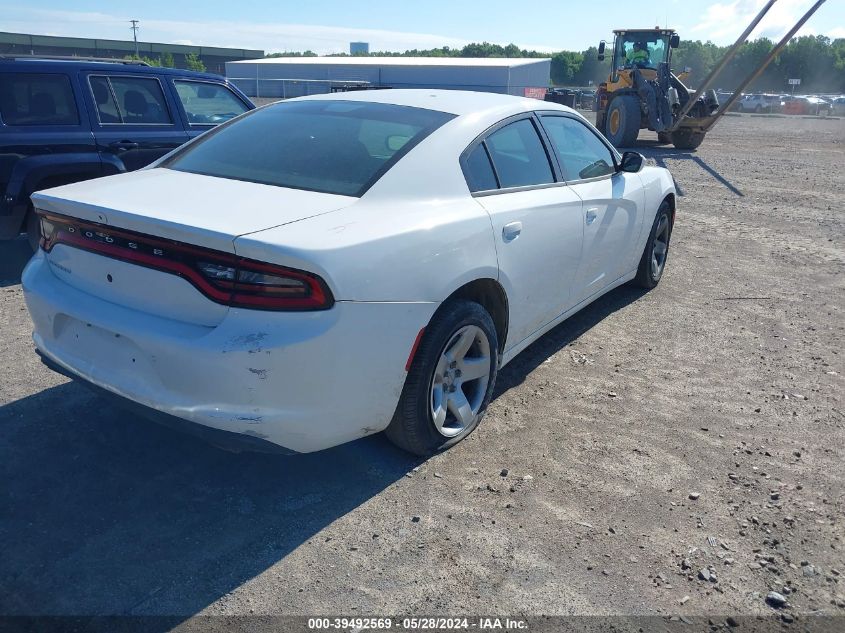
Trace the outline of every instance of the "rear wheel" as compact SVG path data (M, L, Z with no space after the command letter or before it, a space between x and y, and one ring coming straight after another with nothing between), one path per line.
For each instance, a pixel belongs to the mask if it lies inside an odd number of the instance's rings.
M498 368L498 342L494 324L488 312L479 304L464 300L457 300L444 305L428 326L410 367L396 412L386 431L387 437L400 448L419 455L426 456L454 445L469 434L477 427L492 396Z
M630 95L621 95L613 99L608 108L605 119L605 137L616 147L629 147L635 143L640 129L641 118L639 101L637 97Z
M27 211L26 222L26 228L28 240L33 252L38 251L41 236L39 219L31 205L30 205Z
M672 226L671 208L668 201L664 201L660 206L653 223L646 246L642 255L634 282L638 286L648 289L654 288L659 282L665 269L667 259Z
M672 144L678 149L682 149L693 150L698 148L704 139L705 134L700 132L694 132L686 130L679 130L672 133Z

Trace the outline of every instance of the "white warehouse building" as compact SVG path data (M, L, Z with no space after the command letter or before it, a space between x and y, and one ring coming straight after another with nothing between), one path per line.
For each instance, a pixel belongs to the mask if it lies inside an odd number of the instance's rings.
M424 57L280 57L226 62L226 77L251 98L287 98L359 87L454 89L481 91L542 98L550 81L550 58L468 58Z

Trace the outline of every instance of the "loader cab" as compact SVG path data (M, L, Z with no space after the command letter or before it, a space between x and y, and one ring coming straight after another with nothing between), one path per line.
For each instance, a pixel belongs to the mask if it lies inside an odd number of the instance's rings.
M672 30L655 28L644 30L614 30L614 43L609 84L617 84L620 80L620 71L630 71L622 73L628 75L633 68L647 69L656 71L660 63L671 63L671 50L679 46L679 36ZM604 57L604 45L599 45L600 60Z

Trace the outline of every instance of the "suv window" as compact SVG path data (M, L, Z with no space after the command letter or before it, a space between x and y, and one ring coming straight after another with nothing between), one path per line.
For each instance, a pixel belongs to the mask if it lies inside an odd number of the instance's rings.
M58 74L37 74L5 73L0 76L0 113L6 125L79 125L79 117L70 81L66 75Z
M521 119L490 134L486 141L487 146L502 188L525 186L551 183L555 181L549 160L534 124L528 119Z
M174 81L176 90L190 124L220 124L248 110L247 106L230 90L226 86L214 83L183 80Z
M360 196L410 149L454 116L447 113L419 108L366 102L305 100L280 103L254 111L237 120L208 132L173 156L160 166L179 171L342 195Z
M155 124L171 124L172 122L159 81L155 78L119 76L90 76L91 88L97 107L100 124L140 124L144 125Z
M467 156L465 160L465 174L469 188L471 192L494 190L498 188L497 179L487 152L483 143L477 145Z
M545 114L541 119L557 156L565 179L569 181L600 177L615 173L615 163L612 151L583 123L573 118Z

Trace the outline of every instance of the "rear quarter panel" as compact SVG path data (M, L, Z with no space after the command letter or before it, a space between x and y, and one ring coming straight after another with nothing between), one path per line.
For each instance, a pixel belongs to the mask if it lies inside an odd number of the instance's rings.
M644 230L641 235L641 246L644 247L647 238L658 209L663 200L672 195L675 200L675 207L677 207L677 192L672 174L666 168L651 166L645 166L639 174L644 187L645 201Z
M464 198L412 200L408 199L388 203L368 204L362 201L345 209L292 224L240 237L235 240L235 250L241 256L312 271L324 278L338 301L358 301L440 302L465 283L480 278L498 279L497 259L490 220L483 208L468 196Z

